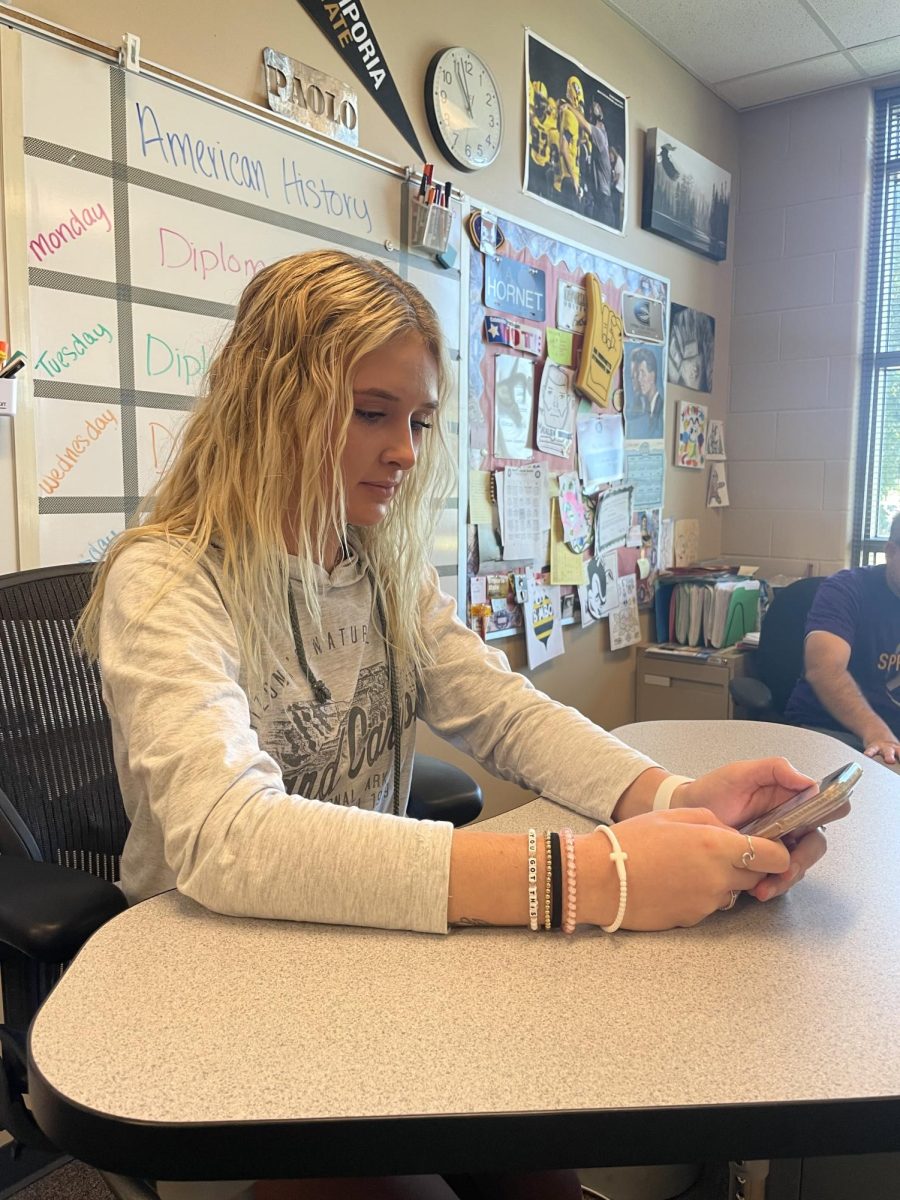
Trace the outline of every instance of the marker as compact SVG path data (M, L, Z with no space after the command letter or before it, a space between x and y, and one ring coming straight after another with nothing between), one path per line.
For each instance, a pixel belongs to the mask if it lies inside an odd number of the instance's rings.
M449 208L452 188L451 181L448 180L444 186L444 198L443 203L445 207Z
M19 370L25 366L25 361L24 357L18 357L10 362L0 373L0 379L8 379L13 377L17 374Z
M8 356L8 344L4 341L0 341L0 368L1 370L6 361Z

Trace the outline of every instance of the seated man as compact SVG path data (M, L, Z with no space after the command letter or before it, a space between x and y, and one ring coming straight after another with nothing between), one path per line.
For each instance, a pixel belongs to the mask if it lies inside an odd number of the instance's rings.
M880 756L887 764L900 764L900 514L893 519L884 565L843 570L824 581L817 592L807 619L804 658L804 677L796 684L785 711L787 719L798 724L848 730L860 739L867 756Z

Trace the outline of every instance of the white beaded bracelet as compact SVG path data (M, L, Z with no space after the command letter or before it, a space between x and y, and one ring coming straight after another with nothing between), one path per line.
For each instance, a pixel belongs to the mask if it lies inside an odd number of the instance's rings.
M672 797L676 789L683 784L693 782L693 778L679 775L668 775L660 784L656 792L652 807L653 811L665 810L670 807Z
M564 849L564 878L565 882L564 897L564 911L562 929L565 934L573 934L576 928L577 920L577 896L576 865L574 835L571 828L566 827L559 832Z
M619 929L624 919L627 902L627 880L625 863L628 857L627 853L622 850L617 837L612 828L606 825L600 825L596 828L608 837L612 847L610 858L615 864L619 882L619 904L615 918L611 924L600 928L605 932L612 933Z
M537 877L537 846L535 829L528 829L528 882L529 916L530 927L532 931L538 931L538 900Z

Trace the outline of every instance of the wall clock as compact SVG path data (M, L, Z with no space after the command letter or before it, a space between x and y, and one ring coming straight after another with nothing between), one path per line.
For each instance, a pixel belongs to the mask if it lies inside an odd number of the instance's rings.
M473 171L490 165L498 155L502 141L503 121L499 90L490 71L483 61L470 50L458 46L445 49L434 55L427 70L425 85L425 105L431 131L443 154L456 166L464 170Z

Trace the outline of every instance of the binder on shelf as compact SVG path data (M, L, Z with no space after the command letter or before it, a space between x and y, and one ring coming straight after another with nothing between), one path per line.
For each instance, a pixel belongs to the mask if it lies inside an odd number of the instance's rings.
M654 612L657 642L722 649L742 640L759 626L760 581L731 575L712 579L708 575L692 578L682 575L674 578L661 577L657 587Z

